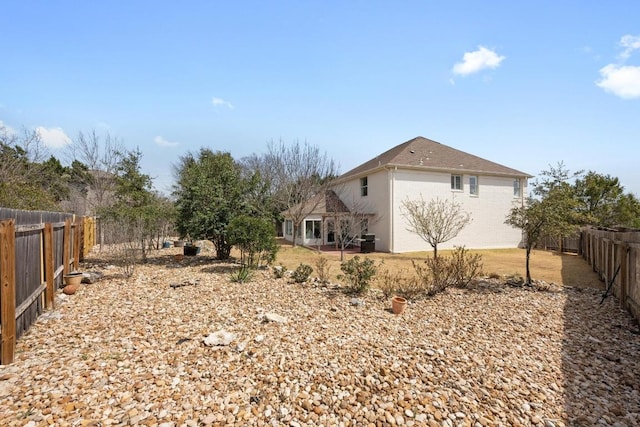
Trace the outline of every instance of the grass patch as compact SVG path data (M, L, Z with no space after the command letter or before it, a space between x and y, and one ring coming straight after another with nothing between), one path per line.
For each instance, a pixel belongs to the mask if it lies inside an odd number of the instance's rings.
M533 250L531 256L531 273L533 279L553 283L586 288L604 289L604 285L585 260L580 255L541 250ZM488 274L504 276L512 276L517 274L525 277L525 249L515 249L468 250L470 254L478 254L482 255L483 270ZM396 254L382 253L378 252L365 255L378 263L384 261L385 270L392 276L412 270L412 260L421 261L434 255L430 251ZM293 248L289 242L281 240L276 262L286 265L313 264L314 260L318 255L318 251L299 246ZM337 278L340 271L340 260L339 251L323 254L327 259L327 266L330 272L329 279L335 282L340 282ZM439 255L450 255L450 250L439 250ZM357 255L355 254L345 254L345 261Z

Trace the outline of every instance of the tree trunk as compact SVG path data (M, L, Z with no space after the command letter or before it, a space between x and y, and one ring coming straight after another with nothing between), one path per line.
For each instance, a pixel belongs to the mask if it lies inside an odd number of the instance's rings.
M292 247L296 247L296 240L297 232L299 227L294 223L293 224L293 230L292 243Z
M216 249L216 255L218 260L225 260L229 259L231 250L231 245L228 244L224 238L218 238L213 242Z
M526 284L529 285L531 284L530 263L530 260L531 246L527 244L526 251Z

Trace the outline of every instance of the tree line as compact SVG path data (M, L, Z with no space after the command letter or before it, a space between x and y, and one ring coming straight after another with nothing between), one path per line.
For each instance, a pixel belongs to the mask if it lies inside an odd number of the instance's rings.
M621 228L640 229L640 202L634 194L625 192L618 178L593 171L570 172L562 161L539 174L540 178L532 182L531 194L526 203L511 210L505 222L523 231L526 254L526 283L531 283L529 263L531 252L545 237L563 238L576 233L579 228L587 225L606 228Z
M244 263L255 264L275 258L275 224L281 223L283 211L292 221L295 237L305 217L315 209L322 195L334 184L338 171L336 163L324 152L305 142L268 144L267 152L236 160L229 153L206 148L184 154L174 165L175 182L171 195L163 195L154 190L152 178L141 170L142 151L126 149L122 141L107 134L100 135L95 131L81 132L66 149L67 165L48 153L36 131L9 132L0 126L0 206L11 208L75 212L100 216L103 226L101 239L106 242L135 244L123 249L122 259L133 259L133 252L145 259L147 249L159 246L165 238L173 233L190 240L208 240L213 243L218 259L229 259L232 247L239 247ZM572 233L581 226L640 228L640 203L635 195L626 192L617 178L592 171L571 173L561 162L541 174L531 185L531 195L526 203L511 210L505 222L524 231L527 260L527 278L530 282L528 263L530 251L546 236L563 237ZM422 200L404 203L413 231L421 235L436 251L437 244L447 240L442 236L444 225L460 217ZM337 218L334 227L349 226L349 230L336 230L337 235L356 236L363 218ZM364 209L353 209L352 215L360 215Z

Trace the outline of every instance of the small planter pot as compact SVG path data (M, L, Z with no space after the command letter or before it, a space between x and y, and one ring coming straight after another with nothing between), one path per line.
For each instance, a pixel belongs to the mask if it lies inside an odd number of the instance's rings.
M392 310L394 314L401 314L403 313L405 309L407 304L407 300L405 298L398 296L394 296L391 301L392 301Z
M174 247L181 247L185 246L185 241L183 240L177 240L172 243L174 243Z
M183 260L184 259L184 255L182 254L178 254L174 255L174 257L175 261L179 262Z
M67 295L72 295L76 293L80 286L80 284L68 284L70 285L66 285L63 289L63 293Z
M81 284L83 277L83 273L77 272L75 273L71 273L63 276L64 283L68 286L71 285L79 286Z
M171 242L165 241L162 246L163 249L166 249L171 247Z

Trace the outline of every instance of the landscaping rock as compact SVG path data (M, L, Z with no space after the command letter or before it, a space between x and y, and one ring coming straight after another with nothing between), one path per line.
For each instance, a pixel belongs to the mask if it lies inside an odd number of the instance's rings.
M40 319L17 341L15 363L0 367L0 425L11 427L36 426L137 425L172 427L195 425L295 426L382 425L447 426L640 426L640 335L634 322L613 297L600 304L602 291L560 287L552 292L486 281L468 289L451 288L435 297L412 301L412 309L397 317L388 311L388 299L369 293L357 298L366 304L351 308L351 296L324 288L295 285L266 273L241 286L228 280L228 270L234 266L203 256L196 262L167 266L167 261L182 248L170 248L150 253L150 263L138 267L131 278L105 274L99 285L61 301L62 292L57 293L55 314ZM200 283L175 291L166 284L191 282Z
M215 332L208 335L202 342L207 346L213 347L218 346L228 346L231 342L235 340L235 334L231 333L224 330L220 330Z

